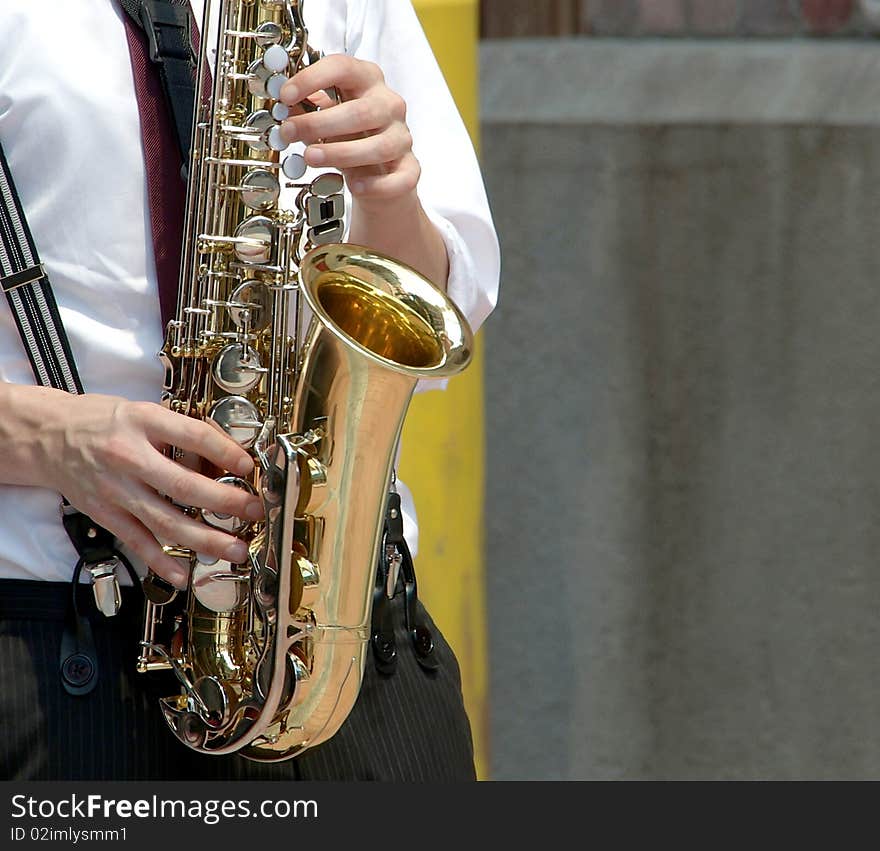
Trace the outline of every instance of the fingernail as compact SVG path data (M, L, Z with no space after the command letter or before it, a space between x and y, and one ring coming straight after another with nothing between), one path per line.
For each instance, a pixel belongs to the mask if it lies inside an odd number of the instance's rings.
M248 549L245 543L241 541L237 541L237 542L229 546L226 551L226 556L228 560L234 563L241 563L246 560L248 553Z
M261 502L254 502L249 504L246 510L245 515L246 519L253 521L258 521L264 519L264 510Z
M246 461L242 461L237 469L238 474L241 476L246 476L250 475L253 471L254 467L254 463L252 459L248 458Z
M288 104L294 104L298 102L300 98L297 86L288 81L289 82L284 83L280 92L282 101Z
M320 165L325 161L326 157L324 151L319 148L310 147L306 149L305 156L306 159L309 164L315 166Z

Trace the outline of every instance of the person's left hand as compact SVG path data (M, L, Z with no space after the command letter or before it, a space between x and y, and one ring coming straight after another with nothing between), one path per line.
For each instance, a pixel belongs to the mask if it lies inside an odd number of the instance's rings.
M412 150L412 137L406 123L406 104L403 98L387 87L382 70L376 64L341 54L327 55L296 74L281 88L281 101L292 108L292 116L281 125L281 138L289 144L298 141L306 144L305 159L310 166L335 168L343 173L356 203L368 206L374 201L384 204L414 196L420 173L420 166ZM308 113L297 105L307 99L320 109ZM325 91L335 88L342 97L342 103L334 103Z

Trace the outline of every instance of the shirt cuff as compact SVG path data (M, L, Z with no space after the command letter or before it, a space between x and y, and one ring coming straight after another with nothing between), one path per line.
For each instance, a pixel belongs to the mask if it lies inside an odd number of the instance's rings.
M474 257L458 229L451 221L430 208L425 207L425 212L440 234L446 249L449 265L446 292L450 299L464 315L473 331L477 330L491 310L494 303L490 294L486 293L481 286ZM415 392L445 389L449 379L423 379L418 382Z
M446 291L449 297L463 313L474 331L474 324L482 322L482 317L477 317L475 308L479 299L479 290L475 265L473 259L456 227L448 219L427 208L426 213L439 232L445 245L449 263Z

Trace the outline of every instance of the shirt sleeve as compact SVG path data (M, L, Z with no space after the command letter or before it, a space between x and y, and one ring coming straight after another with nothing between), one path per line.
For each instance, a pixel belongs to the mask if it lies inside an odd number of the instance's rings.
M356 57L374 62L381 67L389 87L403 97L407 104L407 123L413 137L413 149L422 169L418 190L421 204L443 238L449 259L448 294L465 315L475 332L497 303L500 267L499 246L477 158L467 131L413 8L410 0L351 0L346 29L347 51Z

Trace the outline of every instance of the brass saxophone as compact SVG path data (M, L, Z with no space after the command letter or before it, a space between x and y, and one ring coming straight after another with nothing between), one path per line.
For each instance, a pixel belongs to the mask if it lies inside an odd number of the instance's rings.
M250 554L243 565L215 560L176 546L164 549L190 566L188 591L178 592L151 572L144 581L147 608L138 671L171 670L180 684L180 692L161 701L171 731L190 748L206 754L240 753L258 761L286 760L334 735L349 714L360 689L369 639L371 605L396 447L411 394L418 379L451 376L468 365L473 337L465 319L445 294L411 268L363 247L343 243L343 178L328 172L306 182L303 157L293 153L282 159L277 128L288 112L277 99L282 81L321 56L309 44L300 0L221 0L213 93L196 106L177 317L169 323L160 357L165 367L164 405L184 415L213 421L253 455L254 474L243 478L218 470L218 479L261 496L265 518L255 523L182 506L191 515L246 541ZM282 189L293 189L296 201L288 211L279 204ZM207 67L207 41L204 37L199 58L199 79ZM204 20L215 14L208 0Z

